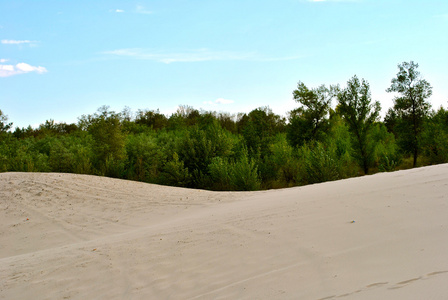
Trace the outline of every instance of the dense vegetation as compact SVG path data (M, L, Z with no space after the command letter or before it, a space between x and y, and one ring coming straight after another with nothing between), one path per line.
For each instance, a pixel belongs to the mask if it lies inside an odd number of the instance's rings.
M333 180L381 171L388 171L415 166L448 162L448 111L441 107L437 111L431 110L428 99L431 94L431 85L419 76L417 64L405 62L399 65L399 71L396 78L392 79L389 91L398 93L383 122L379 121L380 103L372 101L368 82L355 76L349 79L345 88L337 86L310 88L300 81L293 95L299 106L285 118L275 114L267 107L258 108L248 113L235 115L197 110L187 106L180 106L177 112L168 117L155 110L141 110L133 116L128 108L118 114L103 106L94 114L81 116L77 124L56 123L50 120L36 128L12 128L5 114L0 111L0 172L13 171L38 172L62 172L99 175L177 186L218 190L252 190L287 187ZM335 110L331 105L332 100L336 101Z

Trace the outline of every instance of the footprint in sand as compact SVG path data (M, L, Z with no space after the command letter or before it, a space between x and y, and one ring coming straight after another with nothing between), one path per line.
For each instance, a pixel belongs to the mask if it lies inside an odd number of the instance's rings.
M366 287L369 288L381 286L389 283L387 282L377 282L379 283L375 283L367 285Z
M422 277L416 277L418 278L414 278L407 280L399 282L394 286L389 288L390 289L397 289L405 287L407 284L418 280L422 279Z

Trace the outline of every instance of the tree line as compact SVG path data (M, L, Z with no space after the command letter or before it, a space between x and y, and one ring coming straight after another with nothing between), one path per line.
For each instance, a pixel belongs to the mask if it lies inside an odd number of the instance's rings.
M231 114L197 110L188 106L181 106L169 117L156 110L139 110L135 115L127 108L118 113L103 105L95 114L81 116L76 124L56 123L50 119L36 128L13 128L6 115L0 111L0 172L14 171L29 172L59 172L100 175L167 185L215 190L253 190L288 187L340 179L372 173L448 162L448 111L441 107L435 112L428 101L433 87L418 73L418 64L411 61L397 65L399 70L387 91L395 93L394 104L388 111L383 121L379 120L380 103L372 100L369 83L355 76L348 80L345 88L335 85L310 88L300 81L292 95L300 106L290 112L286 118L276 114L268 107L260 107L248 113ZM333 100L337 104L332 108Z

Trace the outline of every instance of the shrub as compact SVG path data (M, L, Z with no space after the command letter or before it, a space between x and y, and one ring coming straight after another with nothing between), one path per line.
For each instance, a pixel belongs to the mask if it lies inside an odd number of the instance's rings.
M175 152L173 155L173 159L169 161L163 166L162 171L160 175L158 183L168 185L178 186L182 187L186 187L190 185L192 178L187 167L184 166L184 162L180 160L178 155Z
M341 164L336 155L334 147L332 148L326 148L320 141L311 146L307 144L301 147L302 162L304 166L303 171L302 178L305 182L310 184L328 181L336 180L340 178L341 168Z
M211 188L215 190L225 190L248 191L261 189L261 180L254 160L250 159L246 151L238 160L232 160L219 157L214 158L212 162L209 166L209 169Z

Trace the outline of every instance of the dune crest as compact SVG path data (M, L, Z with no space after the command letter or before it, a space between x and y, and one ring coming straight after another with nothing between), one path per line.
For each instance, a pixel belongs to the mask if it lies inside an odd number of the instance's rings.
M255 192L215 192L177 188L86 175L27 173L0 173L0 299L338 299L446 299L448 289L448 164L286 189Z

